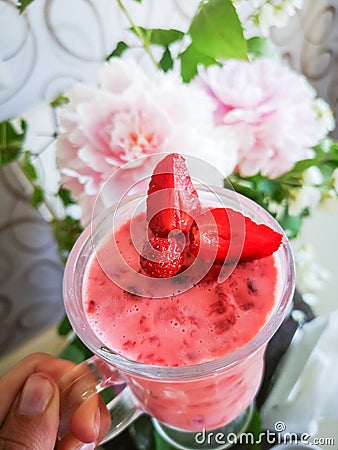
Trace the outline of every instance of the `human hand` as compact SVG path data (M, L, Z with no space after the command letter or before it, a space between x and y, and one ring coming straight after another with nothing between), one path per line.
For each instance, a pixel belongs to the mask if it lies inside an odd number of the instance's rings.
M99 443L109 427L110 417L100 396L95 395L82 404L74 414L71 420L70 427L71 431L59 441L57 435L60 419L59 415L60 393L57 381L67 372L76 365L72 362L56 358L46 354L36 353L25 358L0 378L0 450L32 450L73 450L82 448L88 450L95 448L95 443Z

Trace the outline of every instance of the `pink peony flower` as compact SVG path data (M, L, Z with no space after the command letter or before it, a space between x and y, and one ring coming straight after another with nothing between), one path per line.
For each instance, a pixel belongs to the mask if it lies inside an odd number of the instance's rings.
M215 114L215 121L219 126L232 129L239 147L238 162L236 169L243 177L252 176L259 172L272 178L278 177L292 168L297 161L313 156L311 148L324 136L322 126L318 121L315 105L315 91L308 83L305 78L273 60L259 59L249 62L233 60L226 63L223 67L215 66L200 70L197 81L218 104Z
M96 197L106 179L119 168L130 162L135 161L145 156L163 152L177 152L202 158L222 170L224 176L230 175L237 163L237 149L230 130L216 128L213 119L215 103L203 90L191 84L186 86L175 74L158 74L151 80L134 61L114 59L102 67L99 76L99 87L92 87L80 84L74 87L68 94L70 102L61 109L59 116L63 132L57 139L57 161L61 174L61 181L64 186L70 189L82 208L83 213L82 222L87 223ZM129 185L143 176L145 169L140 162L127 172L111 190L111 198L117 200Z

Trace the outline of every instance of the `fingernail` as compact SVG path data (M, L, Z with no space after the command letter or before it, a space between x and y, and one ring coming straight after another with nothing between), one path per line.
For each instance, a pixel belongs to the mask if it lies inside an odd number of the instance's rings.
M19 402L18 409L18 414L22 415L31 416L37 416L43 413L46 409L54 394L54 386L50 383L48 379L38 374L34 374L29 377L24 386L21 395Z
M94 443L86 443L88 444L84 444L76 448L76 450L95 450L96 446L96 444Z
M100 431L100 411L98 408L94 419L94 430L96 431L96 435L98 436Z

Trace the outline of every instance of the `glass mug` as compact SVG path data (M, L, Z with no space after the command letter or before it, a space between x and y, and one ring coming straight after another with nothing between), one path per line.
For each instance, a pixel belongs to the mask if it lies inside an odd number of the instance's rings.
M275 254L278 278L275 306L267 322L251 340L231 353L212 361L195 365L178 367L154 366L130 360L108 348L93 331L88 322L83 307L83 289L87 266L94 252L93 242L97 243L112 231L110 216L114 213L117 226L122 225L131 217L145 193L128 197L118 205L107 210L87 227L74 245L67 262L64 277L64 300L67 315L76 334L95 355L69 372L62 380L60 437L64 434L69 426L69 418L77 405L70 404L69 393L77 384L82 391L82 401L110 386L117 386L117 395L107 406L111 415L111 428L101 443L106 442L119 434L143 413L151 415L155 427L164 439L178 449L221 449L229 446L226 440L227 433L238 434L244 431L250 420L252 404L261 383L266 345L281 324L293 295L295 274L292 254L289 242L284 235L282 244ZM238 210L239 205L243 214L250 217L258 223L264 223L283 235L281 227L264 209L245 197L225 188L209 188L198 186L200 200L209 206L219 207L219 198L226 207Z

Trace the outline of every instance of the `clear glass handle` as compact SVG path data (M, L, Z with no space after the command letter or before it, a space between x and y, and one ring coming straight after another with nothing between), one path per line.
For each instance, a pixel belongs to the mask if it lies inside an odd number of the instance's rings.
M143 412L135 406L132 393L129 387L125 387L122 392L107 404L107 407L110 413L111 417L111 426L109 430L105 436L100 443L102 444L114 438L119 434L139 417Z
M117 370L96 356L93 357L81 363L66 373L58 382L60 389L61 396L60 413L60 424L58 432L58 438L60 439L66 435L70 429L70 422L72 415L77 408L85 401L109 387L115 387L116 389L114 398L106 405L111 417L111 426L108 432L101 442L102 443L106 442L118 435L127 427L139 416L143 413L132 393L125 381Z

